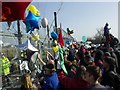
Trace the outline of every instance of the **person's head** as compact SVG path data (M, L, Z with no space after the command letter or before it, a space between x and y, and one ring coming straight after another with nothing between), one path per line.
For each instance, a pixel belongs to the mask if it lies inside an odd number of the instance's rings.
M104 55L103 51L98 49L97 51L96 49L95 58L95 63L96 63L100 60L102 60Z
M112 55L108 52L105 52L104 57L110 57Z
M67 60L72 61L75 59L75 54L74 49L70 49L69 52L68 57L67 55Z
M106 23L105 26L108 26L110 24Z
M94 66L96 65L92 66L94 65L89 65L91 66L87 66L86 69L85 78L84 79L91 84L91 83L95 83L102 75L102 71L99 66Z
M76 54L79 59L83 59L85 55L82 51L78 50L77 54Z
M96 50L94 50L91 52L91 56L94 58L95 58Z
M114 49L111 47L109 47L109 52L114 52Z
M82 65L78 67L76 71L76 78L84 78L86 70L86 67Z
M50 63L46 65L45 68L45 74L47 75L51 75L54 71L55 73L55 65L51 63Z
M54 60L50 60L46 63L49 64L53 64L54 65L55 64Z
M85 56L87 56L91 55L89 51L86 51L85 54Z
M23 85L24 85L25 88L30 89L28 88L33 88L32 80L31 79L30 74L27 73L22 76L22 80L21 80Z
M77 61L75 60L74 59L71 63L76 66L77 66Z
M90 55L86 56L85 55L84 63L85 61L86 65L90 65L93 64L94 60Z
M106 71L107 70L114 70L116 64L115 63L115 59L111 57L105 57L103 60L103 65Z

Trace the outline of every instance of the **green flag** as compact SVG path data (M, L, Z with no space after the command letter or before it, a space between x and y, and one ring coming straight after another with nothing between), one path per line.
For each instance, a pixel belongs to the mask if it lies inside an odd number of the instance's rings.
M60 62L61 68L62 68L66 75L68 75L68 73L65 67L64 62L63 52L63 48L59 47L59 52Z

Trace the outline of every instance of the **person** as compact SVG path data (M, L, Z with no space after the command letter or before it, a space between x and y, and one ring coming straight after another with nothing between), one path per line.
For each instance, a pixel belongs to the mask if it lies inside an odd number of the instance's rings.
M119 68L118 69L119 65L118 67L118 61L119 61L116 54L115 55L115 50L111 47L110 46L109 51L111 55L111 57L115 59L115 64L116 68L115 66L116 73L117 72Z
M77 69L77 72L75 78L71 78L67 76L69 75L67 75L62 71L59 72L58 75L60 81L60 85L64 87L62 88L68 90L78 89L83 90L87 89L87 88L89 85L89 83L83 79L84 75L84 73L85 69L83 67L79 67L79 69ZM82 72L82 70L83 70L83 71ZM79 71L80 71L80 72L79 73Z
M111 72L114 72L115 70L115 59L111 57L105 57L103 60L104 71L103 75L100 80L100 83L105 86L109 86L115 88L115 82L114 84L115 80L114 77Z
M90 65L86 67L86 72L84 77L84 81L85 79L88 83L89 82L90 85L89 85L88 89L91 90L102 89L100 90L104 90L108 89L99 83L99 79L102 75L102 71L99 66L91 65Z
M31 79L31 77L29 73L25 73L22 77L21 81L22 83L20 90L35 90L37 88L33 83Z
M51 63L46 64L45 69L45 75L47 76L45 76L43 84L41 86L40 90L58 90L59 88L59 81L58 76L55 70L55 66L53 62L49 62Z
M2 67L2 72L3 80L7 80L7 84L9 85L9 80L8 76L10 73L10 60L2 53L1 54ZM5 81L5 83L6 83L6 82Z
M97 49L95 53L94 61L97 66L99 62L104 60L101 59L103 59L104 53L102 50L98 49Z
M117 73L120 74L120 52L117 48L115 51L115 55L116 54L118 60L118 64Z
M104 27L104 34L106 41L107 45L110 41L110 32L108 31L112 28L108 28L109 24L107 22Z
M90 55L86 55L88 56L85 56L83 65L86 67L86 66L91 65L95 65L94 60Z
M85 75L86 69L86 67L82 65L77 68L75 77L78 78L82 78L83 80Z
M110 52L105 52L104 55L104 57L110 57L111 56Z
M104 71L103 66L103 60L104 52L102 50L98 49L96 49L94 60L95 65L100 67L102 69L102 73Z
M116 46L119 44L119 40L111 34L110 33L111 42L110 40L110 45L115 51Z
M5 76L9 74L10 74L10 61L2 52L1 56L2 54L1 60L2 58L2 63L3 75L5 75Z

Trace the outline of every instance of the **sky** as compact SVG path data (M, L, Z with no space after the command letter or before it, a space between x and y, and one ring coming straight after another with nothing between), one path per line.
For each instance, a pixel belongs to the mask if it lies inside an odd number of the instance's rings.
M87 0L84 2L79 1L81 2L75 0L75 2L70 2L70 0L69 0L66 2L58 1L60 2L54 2L54 0L51 0L51 2L43 2L43 0L39 2L35 0L33 0L31 4L37 6L35 7L39 9L41 16L41 18L46 17L48 21L50 26L54 18L54 12L57 12L60 7L62 7L61 8L57 15L57 27L59 27L61 22L62 26L62 28L66 31L67 28L70 28L70 30L74 30L74 34L72 36L78 41L80 41L83 35L84 36L88 37L92 37L97 33L97 29L103 28L106 22L108 22L110 26L109 27L111 28L110 32L116 37L118 37L118 3L117 1L113 2L110 0L108 0L105 2L98 0L93 0L90 2L87 1ZM54 22L52 25L54 26ZM52 31L52 28L51 29Z
M106 22L108 22L110 26L109 27L111 28L110 32L116 37L118 37L118 0L114 0L114 3L113 0L78 0L74 0L74 3L73 0L32 0L31 4L29 5L34 5L40 12L41 20L43 17L47 18L48 22L49 22L49 26L53 25L50 30L53 31L54 21L54 12L58 12L57 15L57 25L58 29L60 26L60 22L62 25L62 29L64 29L66 31L67 28L70 28L70 30L74 30L74 32L72 35L77 41L81 41L82 37L83 36L90 37L94 37L97 32L98 29L103 28ZM17 32L16 27L14 22L11 27L13 27L9 32L13 32L14 31ZM15 39L11 41L11 39L5 39L4 42L11 42L13 41L16 45L17 40ZM5 24L3 29L6 29L9 28L5 26L8 24ZM22 27L21 29L25 32L25 27ZM42 32L45 30L46 29L41 29L40 32ZM44 34L42 33L42 35L46 36L45 35L45 32ZM12 1L10 0L4 0L7 1ZM15 30L12 31L12 29L13 29ZM27 13L27 8L26 11ZM17 0L19 1L21 0ZM39 22L40 24L40 21ZM52 23L53 21L53 24ZM7 31L8 32L8 29Z

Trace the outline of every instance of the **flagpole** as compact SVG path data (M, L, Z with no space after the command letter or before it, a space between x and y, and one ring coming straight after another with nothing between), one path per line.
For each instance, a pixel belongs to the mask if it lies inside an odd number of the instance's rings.
M56 12L54 12L54 16L55 24L55 30L56 34L58 34L57 29L57 16ZM57 60L55 60L55 67L57 71ZM54 54L54 60L56 56L56 55L55 51Z
M17 24L18 32L17 39L18 37L18 43L19 45L22 44L22 40L21 39L22 35L20 31L20 22L21 21L17 20Z
M50 28L49 30L49 25L47 25L47 30L48 42L48 48L50 48L50 38L49 34Z
M54 16L55 24L55 31L58 35L57 26L57 16L56 12L54 12Z

